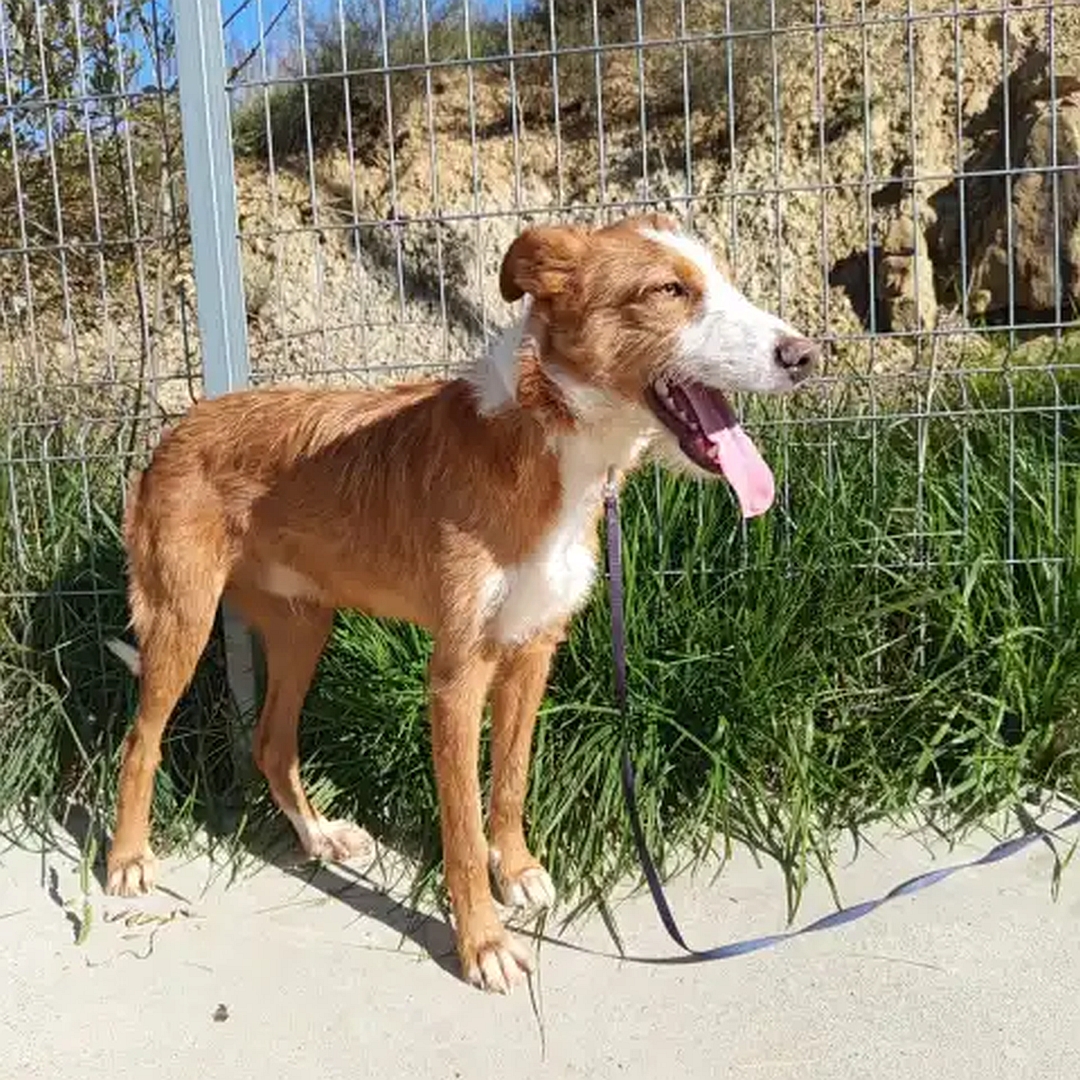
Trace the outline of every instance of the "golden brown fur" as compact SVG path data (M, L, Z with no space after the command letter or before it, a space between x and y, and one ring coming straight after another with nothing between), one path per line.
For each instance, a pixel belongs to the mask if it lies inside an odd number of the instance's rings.
M231 601L263 640L268 687L253 741L256 760L309 855L344 859L364 848L364 835L348 822L327 822L312 810L300 782L296 740L300 710L337 607L351 607L420 624L435 636L429 671L432 738L446 873L464 974L489 989L507 990L530 964L527 952L502 928L493 906L488 871L513 902L551 903L551 881L526 846L522 818L532 732L555 647L591 586L601 488L608 467L631 468L658 428L645 403L646 386L679 357L680 330L703 315L707 281L694 261L640 229L672 230L668 220L649 216L593 232L563 227L531 230L514 242L505 259L500 283L507 300L529 293L532 303L516 350L484 375L366 390L277 389L241 392L199 403L162 439L147 470L133 481L124 527L132 621L140 652L140 709L126 741L108 888L128 895L151 887L154 865L149 843L150 796L164 727L208 640L219 599ZM485 834L477 772L481 714L491 699L493 791ZM498 398L506 378L512 383L506 401Z

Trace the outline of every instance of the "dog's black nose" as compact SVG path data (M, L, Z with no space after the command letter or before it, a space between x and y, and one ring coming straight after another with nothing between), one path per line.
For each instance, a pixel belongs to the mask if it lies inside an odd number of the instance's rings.
M818 362L820 355L820 350L814 342L801 336L784 336L778 340L775 351L776 362L790 373L793 380L799 381L811 374Z

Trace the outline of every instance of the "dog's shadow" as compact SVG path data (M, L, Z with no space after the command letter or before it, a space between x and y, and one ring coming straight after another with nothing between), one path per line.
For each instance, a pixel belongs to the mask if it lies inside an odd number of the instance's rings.
M323 893L327 898L351 908L358 916L375 920L417 946L446 973L459 980L461 975L454 934L446 919L397 899L349 865L314 864L306 867L301 865L280 867L284 873Z
M50 775L35 794L38 806L49 806L50 815L35 822L46 845L59 840L55 827L68 834L91 864L89 868L103 890L120 744L133 718L137 699L137 682L103 644L110 637L128 638L124 558L118 535L102 528L78 556L40 583L11 631L21 646L22 662L39 685L50 687L51 708L47 716L27 716L23 723L49 724L57 775ZM227 693L220 630L216 628L193 680L173 714L166 735L164 758L156 780L155 819L165 829L165 848L181 847L194 830L205 836L212 848L232 849L237 864L252 859L273 864L283 872L414 942L444 969L458 975L453 933L446 920L400 898L348 865L305 863L291 830L270 804L261 776L246 774L236 755L238 738L246 747L250 721L236 721ZM428 851L430 837L384 836L376 813L358 804L359 815L379 839L411 854Z
M407 876L408 871L394 872L379 855L362 871L351 865L304 861L294 838L282 827L259 830L255 836L245 838L240 842L248 856L275 869L309 889L315 890L332 902L343 904L358 916L378 922L421 950L445 972L456 979L461 977L452 928L443 914L423 910L419 905L395 896L392 889ZM56 821L82 852L96 851L91 870L100 888L104 891L106 876L105 854L111 837L101 821L84 806L72 803ZM234 867L228 887L242 887L241 876Z
M247 855L258 863L273 868L310 889L316 890L332 902L344 904L359 916L378 922L421 949L441 968L456 978L460 977L454 934L443 909L425 910L418 901L402 897L418 869L383 843L376 842L376 854L359 869L356 863L329 863L305 859L291 826L279 816L259 828L245 833L241 841Z

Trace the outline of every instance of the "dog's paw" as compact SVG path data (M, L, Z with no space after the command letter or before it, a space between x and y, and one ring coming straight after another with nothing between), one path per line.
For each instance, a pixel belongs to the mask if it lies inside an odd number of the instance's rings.
M492 930L478 940L464 944L459 950L464 977L471 985L490 993L507 994L534 970L534 961L530 950L500 926L497 930Z
M556 891L550 876L543 867L534 867L526 870L513 879L506 879L497 874L496 878L502 902L509 907L539 911L552 908L556 900Z
M373 838L361 827L346 819L331 821L320 818L309 824L305 834L301 839L305 851L310 857L331 862L344 862L354 858L370 858L374 853L375 847Z
M132 855L110 851L107 864L107 877L105 890L107 894L125 897L134 897L147 894L152 891L156 877L157 863L152 851L147 847L142 852Z
M535 862L516 873L508 872L498 850L493 847L490 852L491 869L500 899L505 906L536 911L552 908L556 900L556 890L548 873L540 864Z

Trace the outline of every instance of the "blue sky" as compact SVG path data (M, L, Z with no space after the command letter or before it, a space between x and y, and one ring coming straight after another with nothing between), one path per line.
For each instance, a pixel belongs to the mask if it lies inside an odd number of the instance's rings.
M272 66L275 59L291 53L295 48L297 39L296 26L297 14L302 11L306 19L336 21L339 10L356 6L354 0L221 0L222 18L226 26L226 55L229 66L236 64L256 46L259 40L261 23L266 39L267 58ZM508 3L512 12L519 12L530 4L530 0L469 0L472 18L505 18ZM386 0L389 14L397 6L406 4L415 11L419 6L419 0ZM446 7L446 0L428 0L429 13ZM256 75L260 60L253 58L252 63L256 70L248 68L245 74L249 78ZM373 8L377 0L363 0Z
M248 49L256 44L259 32L260 8L263 25L269 24L283 7L287 9L273 37L286 40L292 36L296 15L301 6L306 15L318 17L336 17L340 2L347 11L351 0L222 0L222 19L230 21L227 33L236 47ZM504 16L508 1L512 11L518 11L527 6L527 0L470 0L470 11L476 17ZM438 0L429 0L429 8L437 10L441 5Z

